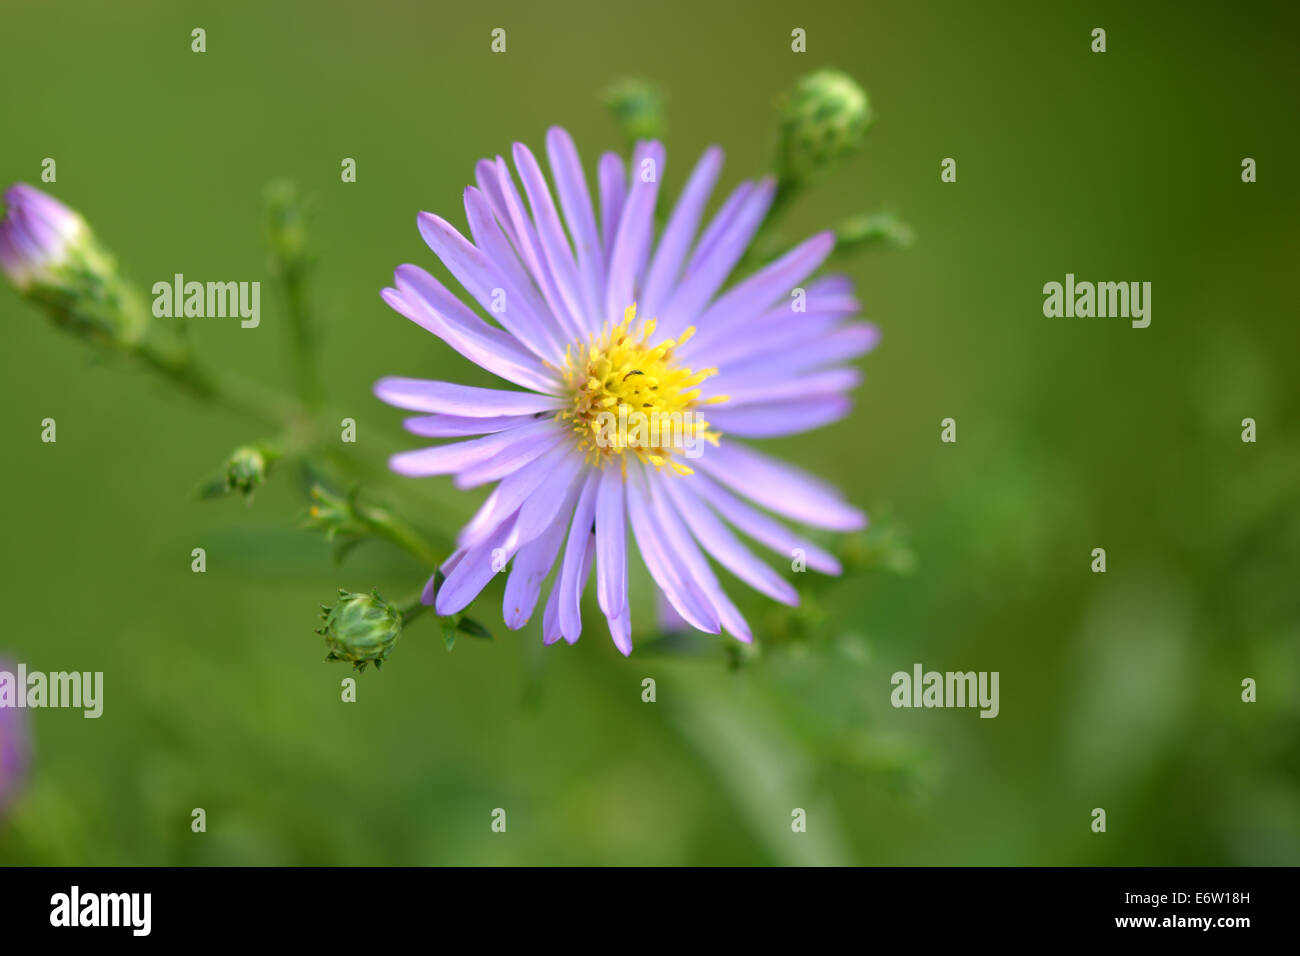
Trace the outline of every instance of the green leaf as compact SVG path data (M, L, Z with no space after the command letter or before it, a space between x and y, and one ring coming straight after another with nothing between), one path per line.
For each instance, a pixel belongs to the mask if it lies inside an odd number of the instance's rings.
M462 632L474 638L492 640L492 635L487 629L477 622L467 617L461 617L457 624L457 628Z
M332 559L335 565L342 565L346 558L361 542L361 538L340 538L335 540L331 553Z
M207 480L196 489L195 497L200 500L208 500L228 495L230 490L224 475L220 475Z

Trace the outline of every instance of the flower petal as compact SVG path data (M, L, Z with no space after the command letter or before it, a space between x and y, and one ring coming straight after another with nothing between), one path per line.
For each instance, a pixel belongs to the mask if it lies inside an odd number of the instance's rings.
M579 489L574 485L552 522L545 531L521 547L514 558L503 601L503 616L508 629L517 630L529 620L539 598L542 583L551 571L565 538L576 502Z
M464 357L494 374L523 387L549 394L557 393L562 386L558 376L512 334L487 324L424 270L412 265L402 265L395 272L396 292L388 288L381 293L384 301L397 311L440 338Z
M523 544L541 534L553 519L571 485L578 481L584 463L582 455L577 450L561 444L560 450L564 452L555 462L551 470L536 487L535 493L528 495L519 507L519 518L512 533L511 544Z
M457 542L462 547L469 547L481 542L506 520L513 517L522 505L553 472L559 463L569 455L572 449L562 443L505 477L491 493L473 517L459 532Z
M558 621L558 609L561 598L560 582L558 577L552 584L549 596L543 613L542 632L544 645L549 646L558 641L561 637Z
M724 283L746 250L766 215L775 193L775 181L769 178L756 185L740 203L716 239L712 239L709 232L701 239L701 247L709 240L707 250L693 257L682 280L661 313L662 331L665 336L674 337L693 323Z
M601 155L598 165L598 180L601 202L601 230L604 258L608 262L622 213L627 189L623 160L617 153L608 152Z
M584 483L576 506L561 568L560 586L561 592L558 608L558 621L561 633L570 643L576 642L582 633L581 596L589 576L592 562L590 558L596 544L591 531L595 515L597 491L600 483L600 473L591 472Z
M639 144L634 160L633 171L634 180L621 216L609 259L604 319L615 325L620 321L625 309L635 301L637 283L647 257L652 236L654 210L664 166L664 150L659 142ZM651 179L647 180L642 172L646 163L653 163Z
M685 360L691 353L707 354L707 344L729 333L741 331L743 326L766 309L779 297L788 296L795 287L822 264L833 248L835 241L834 233L829 231L815 235L740 283L716 300L696 321L699 329L696 339L688 343L682 354Z
M584 550L580 572L574 575L565 574L565 581L566 593L561 594L561 610L568 601L567 591L576 589L576 595L571 599L576 603L580 603L582 592L590 576L595 554L595 534L588 533ZM577 633L570 637L561 627L561 633L570 644L576 643L578 637ZM581 624L580 617L578 623L579 628Z
M683 261L697 232L704 208L717 180L723 161L723 151L715 146L705 151L692 172L661 235L640 298L641 313L648 318L656 316L678 279Z
M521 244L518 248L519 256L536 283L566 341L572 339L580 331L559 293L552 272L545 264L536 225L528 216L505 160L499 155L496 159L498 180L505 203L507 212L514 224L516 235Z
M833 487L802 470L753 450L736 441L723 441L718 447L711 447L695 463L712 477L774 512L811 525L844 531L858 530L866 526L866 515L845 501Z
M617 615L607 617L611 638L618 650L626 656L630 656L632 649L632 644L630 630L630 610L627 606Z
M625 506L625 483L619 469L607 466L602 473L596 505L597 567L599 606L606 615L613 618L625 609L627 597L627 551Z
M627 496L628 511L636 541L652 577L679 614L693 626L708 633L719 633L720 621L716 610L694 581L679 568L676 552L664 536L641 463L632 460L627 468L630 485Z
M417 218L418 227L425 241L458 281L485 310L492 312L495 290L513 287L500 267L480 249L471 243L442 218L423 211ZM522 296L517 293L510 309L499 314L502 325L537 355L555 364L561 360L562 349L542 316L528 315L522 305Z
M402 426L412 433L423 437L444 438L484 435L504 431L535 420L533 415L511 415L486 418L436 414L406 418Z
M560 409L565 403L564 399L530 392L518 392L466 386L446 382L398 377L387 377L375 383L374 392L382 401L399 408L422 412L451 414L487 418L503 415L528 415Z
M842 569L837 559L819 546L801 537L781 523L746 504L698 471L691 478L691 489L703 500L707 501L726 521L746 535L787 558L793 558L796 551L801 552L809 567L826 574L839 575Z
M845 417L852 408L852 401L842 394L777 402L756 402L736 407L725 405L710 409L708 415L709 424L727 435L749 438L768 438L798 434L828 425Z
M552 127L547 134L548 157L561 207L576 251L578 273L583 285L584 311L588 321L588 332L599 331L600 308L604 298L605 274L604 252L597 227L593 206L577 150L570 135L562 127Z
M550 420L537 422L483 437L429 448L398 453L389 458L389 467L399 474L420 477L464 472L505 455L514 463L512 470L536 457L559 441L558 430Z
M678 613L662 590L655 588L655 600L658 624L660 631L667 633L679 633L689 630L691 625Z
M753 367L767 368L771 374L785 377L794 372L834 361L847 361L872 351L878 344L881 336L878 327L868 322L845 322L837 316L819 315L783 316L778 324L765 317L753 322L752 330L717 344L707 352L709 363L727 374ZM725 389L714 388L712 377L702 385L704 395L725 394Z
M721 564L752 587L782 603L793 606L798 605L798 596L793 586L751 552L696 495L693 490L695 475L684 480L663 482L669 495L683 519L703 548Z
M540 167L530 150L521 143L515 143L513 149L514 160L524 187L535 224L546 268L558 294L559 305L567 312L567 326L579 333L590 331L574 258L552 197Z
M509 522L504 522L493 534L480 544L464 550L453 566L449 562L443 566L444 580L436 595L434 605L438 614L443 616L458 613L470 604L512 557L513 553L506 541L511 529Z
M737 407L758 402L786 401L827 395L842 394L853 389L861 382L862 374L858 369L850 367L837 368L789 378L778 378L768 372L765 366L754 369L744 369L717 376L721 380L715 388L730 398L726 405Z
M477 188L469 187L464 192L464 206L471 235L475 243L499 269L504 283L500 290L503 294L492 302L490 313L509 328L515 323L526 321L544 327L547 341L555 343L557 348L569 341L571 332L556 317L549 302L543 297L534 278L509 240L500 219L505 213L494 209L489 198ZM522 314L516 318L513 313L521 310Z
M549 418L515 429L520 433L519 440L503 446L496 454L472 463L459 473L454 482L457 488L466 489L501 479L517 471L543 454L555 448L564 441L565 431Z
M709 564L686 529L666 490L667 483L681 480L681 476L659 472L645 474L655 510L665 540L683 565L683 573L715 610L721 626L742 642L751 642L752 634L746 621L720 585Z

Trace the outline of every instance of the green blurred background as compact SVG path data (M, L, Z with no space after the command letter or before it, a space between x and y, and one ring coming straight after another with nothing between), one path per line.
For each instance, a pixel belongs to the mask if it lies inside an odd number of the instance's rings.
M890 203L918 232L911 251L865 253L847 267L883 337L850 420L770 447L831 478L874 515L874 552L917 558L910 575L871 566L817 590L817 613L789 619L732 586L767 639L737 666L721 638L695 637L680 651L616 653L589 597L587 634L575 647L541 648L537 623L516 634L499 625L499 584L476 607L496 637L445 649L431 617L413 624L383 672L361 675L357 703L340 703L341 665L325 664L314 615L340 585L403 597L423 583L423 568L383 544L367 544L336 568L318 536L297 529L303 500L288 472L244 505L194 501L189 493L239 443L262 436L67 338L3 286L4 653L37 670L103 670L105 715L35 711L32 777L0 830L0 862L48 864L848 863L1063 864L1300 863L1300 390L1296 385L1296 26L1233 4L706 3L495 3L490 13L451 3L157 2L8 4L0 33L0 88L7 90L0 182L38 182L43 157L58 160L57 196L81 211L142 287L167 277L264 281L261 328L196 319L192 333L203 356L268 384L288 385L288 334L267 270L263 186L289 176L311 197L325 376L335 402L359 422L359 452L379 461L397 445L399 415L371 398L370 384L386 373L488 381L377 297L397 263L435 264L414 226L421 208L463 224L461 193L477 160L566 125L591 172L598 151L622 146L598 93L620 75L647 75L667 92L669 195L708 143L727 149L722 187L764 170L771 154L775 97L812 68L838 65L869 89L878 118L865 150L799 201L784 226L793 237ZM1002 712L891 709L889 675L919 662L931 670L999 670ZM1153 324L1043 317L1041 287L1069 272L1082 279L1152 281ZM434 478L396 492L423 503L409 518L432 532L456 528L480 501ZM190 548L207 548L208 574L190 573ZM507 28L508 53L489 54L489 31ZM1091 548L1107 548L1108 573L1089 573ZM341 158L357 158L358 183L340 183ZM957 444L939 442L940 419L957 419ZM1089 52L1094 26L1108 29L1108 53ZM790 53L791 28L807 29L808 53ZM58 444L39 442L44 417L58 420ZM1258 680L1258 703L1240 702L1242 678ZM942 158L958 160L958 182L940 183ZM190 53L190 30L207 29L207 53ZM1258 183L1240 182L1244 156L1258 160ZM1108 833L1090 832L1092 808L1107 809ZM808 833L791 833L793 807L808 810ZM1239 440L1245 416L1258 421L1258 443ZM508 810L507 834L489 830L495 807ZM207 810L207 833L190 832L193 807ZM641 702L642 678L656 678L658 702Z

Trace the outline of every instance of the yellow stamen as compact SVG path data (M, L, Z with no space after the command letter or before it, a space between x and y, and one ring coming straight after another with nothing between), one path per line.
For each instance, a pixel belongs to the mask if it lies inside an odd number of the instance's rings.
M724 395L701 400L698 385L718 372L715 367L696 371L675 364L674 350L695 335L694 327L687 328L676 338L650 345L657 323L653 318L634 329L637 307L633 304L626 308L622 323L566 347L563 375L572 392L573 405L557 413L557 419L570 425L590 464L599 467L617 460L625 477L627 451L657 468L668 466L678 475L692 475L693 469L671 458L706 441L716 446L720 435L711 430L697 408L727 401Z

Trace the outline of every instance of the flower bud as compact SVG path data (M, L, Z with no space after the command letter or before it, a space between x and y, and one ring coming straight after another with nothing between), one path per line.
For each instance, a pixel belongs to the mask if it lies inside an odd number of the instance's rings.
M316 632L323 635L329 652L326 660L351 662L358 672L363 672L367 664L373 662L378 669L400 636L402 624L402 614L389 604L374 590L370 594L349 592L340 589L338 603L332 607L322 606L323 626Z
M838 70L822 69L803 77L781 103L777 166L778 178L784 183L803 183L834 163L851 155L860 147L873 118L867 94L850 76Z
M18 709L11 700L7 703L0 703L0 816L17 794L26 778L30 751L30 740L23 710ZM0 671L7 672L11 678L17 668L10 662L0 659ZM27 688L15 688L16 693L26 694Z
M664 131L663 100L659 89L647 81L638 79L624 79L609 87L604 93L604 102L630 145L641 140L653 140L662 138Z
M234 451L225 463L225 478L227 490L248 496L264 482L269 472L270 462L266 454L260 449L254 446L242 446Z
M39 281L53 282L55 271L70 259L70 247L88 237L90 231L81 217L58 201L34 188L20 183L5 192L4 201L9 213L0 224L0 266L20 292L26 292Z
M90 338L117 345L132 346L139 343L149 319L145 304L121 278L113 258L102 248L81 216L50 196L21 182L9 188L3 196L7 214L0 222L0 268L19 291L45 306L57 324Z
M329 539L361 537L368 533L369 529L358 513L357 489L353 489L346 497L328 490L319 484L314 484L310 490L311 503L307 516L306 527L323 531Z

